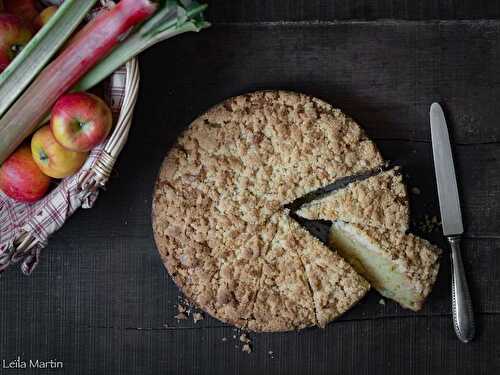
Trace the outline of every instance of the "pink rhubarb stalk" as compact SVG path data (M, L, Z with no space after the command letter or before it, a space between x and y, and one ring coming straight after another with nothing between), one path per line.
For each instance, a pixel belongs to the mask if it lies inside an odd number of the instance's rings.
M11 107L0 121L0 164L28 137L44 118L58 98L72 87L94 66L102 59L108 55L130 29L151 16L156 11L156 6L151 0L122 0L111 9L103 12L78 32L65 49L55 60L46 67L24 93Z

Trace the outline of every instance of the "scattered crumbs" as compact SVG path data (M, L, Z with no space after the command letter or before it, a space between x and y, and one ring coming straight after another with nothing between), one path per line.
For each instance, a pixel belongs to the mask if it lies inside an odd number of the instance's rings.
M166 323L164 323L163 326L165 328L169 328L169 325Z
M244 343L250 343L250 340L247 335L243 333L240 337L239 340Z
M437 216L433 216L425 215L422 221L418 222L417 223L417 227L421 232L426 233L430 233L436 231L434 230L438 230L442 223L438 220Z
M412 186L411 191L414 195L419 195L421 194L421 190L417 187L413 187Z
M196 324L198 321L203 320L203 315L201 314L202 313L196 312L192 315L194 323Z
M386 304L385 300L381 298L378 302L380 305L385 305Z
M273 351L268 351L268 354L272 356L274 353Z
M176 318L174 319L181 320L185 320L187 319L187 315L185 313L181 312L174 316Z
M235 334L231 336L236 341L234 345L235 348L244 352L248 354L252 353L253 349L252 348L252 344L251 339L248 335L247 333L243 332L236 328L232 328ZM223 336L222 341L225 342L229 339ZM272 352L269 354L272 355Z
M203 314L197 311L195 307L192 306L189 300L185 299L178 295L178 302L174 306L177 310L178 314L175 317L176 319L181 320L187 319L191 315L195 324L196 323L204 318Z

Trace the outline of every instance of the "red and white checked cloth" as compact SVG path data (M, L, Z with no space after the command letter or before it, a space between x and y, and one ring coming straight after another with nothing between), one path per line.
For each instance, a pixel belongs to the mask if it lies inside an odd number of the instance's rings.
M42 249L47 246L49 236L61 228L69 217L79 208L91 208L97 198L98 192L79 191L78 184L80 177L92 168L102 154L104 147L104 143L91 151L89 158L78 173L61 181L48 195L41 200L33 204L20 203L13 200L0 191L0 273L10 265L21 262L21 269L24 274L29 275L39 262ZM125 93L126 70L122 68L114 73L105 85L105 98L112 110L115 119L117 119L121 109ZM36 240L35 246L22 252L15 249L15 242L25 233L32 235Z

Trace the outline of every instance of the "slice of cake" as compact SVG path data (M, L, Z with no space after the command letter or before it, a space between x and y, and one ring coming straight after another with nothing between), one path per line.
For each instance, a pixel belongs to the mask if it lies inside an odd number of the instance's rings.
M304 277L311 291L318 325L322 327L348 310L362 298L370 288L368 282L355 272L353 268L335 252L330 249L313 236L296 222L285 211L276 215L277 221L277 232L272 244L273 255L279 258L295 256L301 261L305 273ZM281 261L281 271L286 272L291 265ZM284 288L292 290L293 286L283 282L277 284ZM296 303L301 304L307 303L304 300ZM300 297L299 293L293 292L296 296Z
M354 268L370 282L372 286L384 296L394 300L404 307L416 311L420 309L431 290L436 278L439 267L439 257L441 250L427 241L418 237L395 230L385 230L378 228L336 221L332 224L329 242Z
M261 277L258 287L258 292L253 307L253 317L247 321L247 328L255 331L266 332L286 331L304 328L310 326L317 325L317 321L314 306L313 297L304 268L298 255L295 250L286 240L287 233L283 233L281 225L282 214L278 213L270 218L267 228L268 233L273 233L273 237L269 242L268 248L261 254L262 268Z
M302 206L296 213L303 218L314 220L341 220L345 222L367 225L402 231L408 230L409 224L409 211L406 187L398 168L394 168L363 180L351 183L346 187L335 191L324 197Z

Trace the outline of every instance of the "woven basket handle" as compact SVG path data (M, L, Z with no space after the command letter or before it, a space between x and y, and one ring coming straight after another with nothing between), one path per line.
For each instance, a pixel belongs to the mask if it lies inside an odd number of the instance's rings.
M83 192L90 194L94 192L99 188L104 187L109 178L117 158L126 143L132 122L133 111L137 101L140 77L139 69L137 60L135 58L126 63L126 70L125 95L119 117L114 131L105 146L104 150L92 168L81 176L78 187Z

